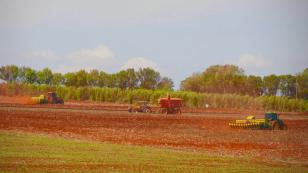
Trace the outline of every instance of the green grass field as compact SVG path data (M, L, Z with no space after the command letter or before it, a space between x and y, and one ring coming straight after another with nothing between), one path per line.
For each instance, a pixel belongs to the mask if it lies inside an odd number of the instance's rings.
M84 141L43 135L15 132L10 132L2 131L0 134L0 171L3 172L220 172L278 172L308 172L308 167L295 166L291 166L253 162L250 158L237 158L217 156L210 156L203 152L184 151L158 148L124 145Z

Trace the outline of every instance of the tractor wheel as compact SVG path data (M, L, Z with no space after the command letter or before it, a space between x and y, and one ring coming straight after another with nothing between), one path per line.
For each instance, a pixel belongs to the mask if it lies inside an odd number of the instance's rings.
M272 126L272 130L279 130L280 128L280 127L279 123L275 122Z
M167 114L168 113L167 109L161 109L161 114Z
M179 109L179 114L182 114L181 109Z
M283 124L282 130L288 130L288 128L286 124Z
M147 113L151 113L152 112L151 109L147 108L147 110L146 108L144 112Z

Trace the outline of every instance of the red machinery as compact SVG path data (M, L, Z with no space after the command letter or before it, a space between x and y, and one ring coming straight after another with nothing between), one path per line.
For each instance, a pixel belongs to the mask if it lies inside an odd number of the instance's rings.
M170 96L166 97L168 98L160 98L158 101L158 102L160 106L160 113L165 114L181 114L181 108L183 105L183 99L177 98L170 98Z

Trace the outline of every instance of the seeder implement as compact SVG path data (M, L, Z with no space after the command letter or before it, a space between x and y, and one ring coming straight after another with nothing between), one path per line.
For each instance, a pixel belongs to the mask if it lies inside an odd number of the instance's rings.
M279 130L287 129L286 123L285 125L282 120L279 119L277 114L275 113L266 113L265 116L265 118L261 119L255 119L255 117L253 116L247 116L245 120L236 120L232 122L229 123L229 126L232 128L245 129L281 129Z

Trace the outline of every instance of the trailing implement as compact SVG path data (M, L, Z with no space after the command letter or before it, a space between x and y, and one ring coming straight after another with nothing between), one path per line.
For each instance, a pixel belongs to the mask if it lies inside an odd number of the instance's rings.
M167 98L162 98L158 99L158 103L160 106L159 113L164 114L181 114L181 108L183 105L183 99L179 98L171 98L169 94L168 93Z
M248 129L264 129L281 130L285 130L287 129L287 125L280 119L277 113L273 113L272 112L268 113L265 113L265 117L262 119L257 119L253 116L247 116L245 120L236 120L232 122L228 123L231 128Z

